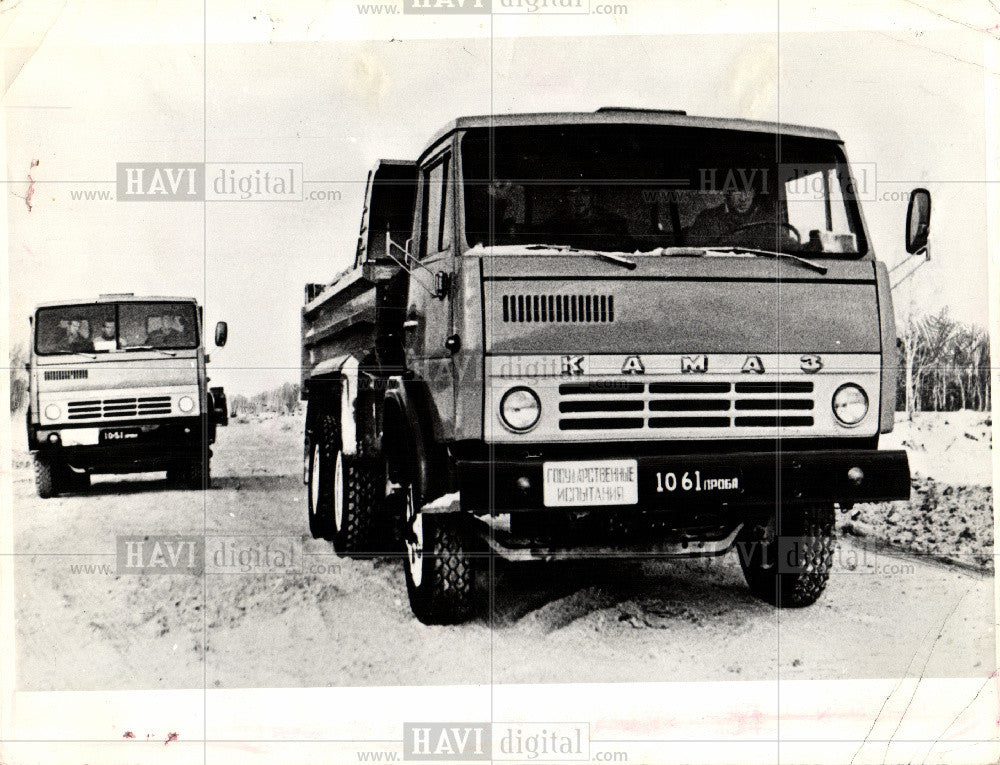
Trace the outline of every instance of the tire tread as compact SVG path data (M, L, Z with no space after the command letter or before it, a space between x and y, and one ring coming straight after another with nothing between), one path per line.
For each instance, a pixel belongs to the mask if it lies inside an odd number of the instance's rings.
M836 545L835 512L831 506L810 506L785 511L779 520L778 537L801 539L801 557L797 562L805 571L779 573L761 566L755 552L748 560L741 554L740 561L747 584L755 596L775 606L783 608L799 608L813 605L824 592L831 572ZM777 566L778 548L776 539L768 544L762 554L770 557Z
M424 568L423 579L419 588L414 587L407 568L407 586L412 610L419 620L426 624L452 624L465 621L473 615L475 608L475 570L472 557L467 553L465 536L452 524L430 517L424 517Z
M36 454L33 458L33 462L35 481L37 493L40 498L51 498L60 492L58 466L50 459Z

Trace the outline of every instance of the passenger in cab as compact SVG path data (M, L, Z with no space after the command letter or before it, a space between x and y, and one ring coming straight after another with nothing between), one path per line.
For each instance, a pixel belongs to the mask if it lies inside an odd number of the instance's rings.
M567 188L560 202L560 209L539 228L538 236L543 243L565 245L581 249L604 251L632 251L636 248L626 220L597 203L597 191L589 184L575 183Z

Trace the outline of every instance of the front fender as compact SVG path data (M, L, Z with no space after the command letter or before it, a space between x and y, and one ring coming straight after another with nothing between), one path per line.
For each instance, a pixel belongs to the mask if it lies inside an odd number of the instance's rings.
M453 483L445 449L434 439L434 430L428 396L422 392L419 382L395 377L389 379L389 386L386 392L383 422L382 450L390 460L409 462L412 468L418 471L420 483L427 497L435 497L447 490Z

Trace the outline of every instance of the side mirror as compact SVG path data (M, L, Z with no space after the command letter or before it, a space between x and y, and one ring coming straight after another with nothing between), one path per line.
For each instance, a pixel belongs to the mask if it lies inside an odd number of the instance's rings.
M930 230L931 200L930 191L919 187L911 192L907 211L906 232L906 250L910 255L915 254L927 248Z
M216 324L215 333L215 346L222 347L226 345L228 334L228 327L226 322L221 321Z

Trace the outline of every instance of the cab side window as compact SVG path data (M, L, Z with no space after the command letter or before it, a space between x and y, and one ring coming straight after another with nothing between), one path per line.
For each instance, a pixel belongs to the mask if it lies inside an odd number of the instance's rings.
M437 158L429 165L422 170L424 190L421 217L421 235L420 258L448 249L451 245L451 223L450 196L448 192L450 155L446 153Z

